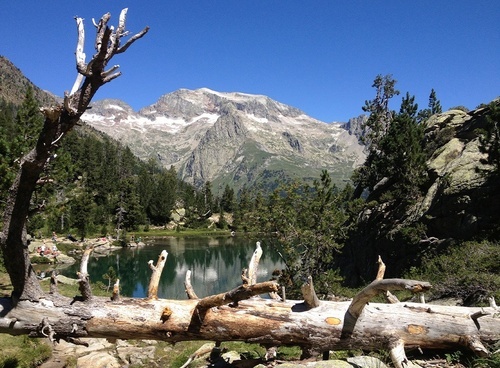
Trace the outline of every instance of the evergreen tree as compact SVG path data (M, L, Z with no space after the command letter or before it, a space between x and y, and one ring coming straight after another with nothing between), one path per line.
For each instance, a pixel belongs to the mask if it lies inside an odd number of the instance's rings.
M93 203L92 194L87 191L88 190L83 189L71 202L71 211L72 227L76 228L78 236L83 240L88 233L92 226L92 213Z
M220 203L222 209L227 212L233 212L234 208L234 189L232 188L227 184L226 184Z
M214 205L214 197L212 193L212 185L210 181L206 181L204 186L203 189L202 196L203 194L203 207L201 207L203 210L203 216L209 215L213 211Z
M284 283L290 282L287 294L295 296L304 278L310 275L314 278L316 293L325 295L331 291L333 284L339 280L337 273L333 270L335 255L342 249L343 233L342 228L347 218L341 201L342 197L332 183L328 173L323 170L320 180L315 180L313 187L302 183L296 182L284 185L275 190L269 197L267 209L268 213L265 230L275 233L280 245L280 252L286 264Z
M417 120L420 122L424 122L429 119L432 115L442 113L442 108L440 102L437 98L436 93L434 89L431 89L430 96L429 94L429 99L428 108L421 110L418 114Z
M382 177L388 178L388 183L394 186L386 185L383 187L393 192L394 196L403 200L408 200L412 198L414 194L419 193L420 187L426 179L425 156L423 149L423 126L417 122L417 116L418 106L415 102L415 97L407 94L402 100L400 111L395 117L388 132L382 141L380 147L379 164L376 169Z
M169 220L171 212L174 206L177 195L177 176L174 168L172 166L169 171L163 171L159 174L155 175L155 184L147 213L151 221L156 224L163 225Z
M383 178L376 169L379 164L379 154L381 141L388 131L395 112L389 109L389 100L400 93L395 88L397 81L390 75L383 76L377 75L372 86L376 89L376 94L374 99L365 101L365 105L361 108L370 114L366 122L363 127L365 134L363 139L369 148L369 153L364 164L357 169L354 173L352 179L356 186L354 193L355 198L359 198L366 189L371 190Z
M390 75L377 75L372 85L376 90L376 97L372 100L366 100L362 110L370 114L363 128L366 133L365 138L365 142L369 145L372 150L377 150L380 141L387 131L392 120L394 113L389 107L390 99L399 94L399 92L395 87L397 81Z
M31 86L29 86L26 92L24 100L17 113L15 121L16 127L16 133L13 141L13 145L11 150L16 159L21 157L34 147L35 145L43 125L43 117L39 110L39 105L34 96L33 90Z

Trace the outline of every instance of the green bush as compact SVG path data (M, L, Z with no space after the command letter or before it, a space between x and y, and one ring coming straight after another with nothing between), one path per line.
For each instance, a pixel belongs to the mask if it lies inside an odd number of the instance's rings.
M431 298L450 297L462 299L465 305L488 305L488 297L500 298L500 243L486 241L476 242L471 241L451 246L447 251L439 255L430 254L425 257L420 268L414 268L406 275L408 278L425 280L433 283L433 288L430 293Z

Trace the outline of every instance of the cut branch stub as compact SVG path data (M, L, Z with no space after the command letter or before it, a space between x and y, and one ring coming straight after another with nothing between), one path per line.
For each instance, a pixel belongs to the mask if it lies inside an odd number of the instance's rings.
M148 289L148 299L158 299L157 292L158 294L158 287L160 279L168 254L167 250L163 250L159 256L156 266L153 265L153 261L151 259L148 263L150 268L152 272Z
M89 243L86 248L82 256L80 267L80 271L78 272L79 284L79 289L81 293L83 301L87 301L92 298L92 294L89 277L88 270L88 262L91 254L94 248L94 243Z
M386 266L382 259L380 255L379 254L377 263L379 264L377 275L375 279L376 280L381 280L383 279L385 274ZM385 298L387 302L392 303L397 303L399 302L398 298L394 295L388 290L387 289L384 293Z
M320 303L315 291L313 283L312 278L311 276L308 276L307 281L301 286L301 290L304 298L304 303L306 304L309 309L318 307Z

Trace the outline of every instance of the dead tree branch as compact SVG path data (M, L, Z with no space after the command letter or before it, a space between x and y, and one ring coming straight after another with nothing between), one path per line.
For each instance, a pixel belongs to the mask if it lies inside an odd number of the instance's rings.
M158 294L158 287L160 279L168 254L167 250L163 250L159 256L156 266L154 266L152 260L149 261L148 264L152 272L148 289L148 299L158 299L157 292Z
M117 73L111 74L105 71L107 64L115 55L123 52L134 42L145 35L149 28L147 27L126 41L124 45L120 47L122 38L128 34L125 30L126 11L122 11L119 23L119 33L114 32L112 27L107 26L110 16L109 12L102 17L97 28L96 40L95 44L96 52L87 64L84 49L85 36L82 18L75 18L77 27L78 37L76 51L77 78L69 93L65 93L64 101L60 106L45 107L40 110L45 118L44 123L35 147L20 160L20 169L8 193L3 219L3 226L0 235L0 244L4 257L7 261L6 265L14 290L12 295L15 300L38 300L43 294L30 262L26 237L26 223L29 213L31 199L40 177L44 170L49 158L57 148L59 142L78 122L81 116L87 109L94 95L102 85L117 77Z

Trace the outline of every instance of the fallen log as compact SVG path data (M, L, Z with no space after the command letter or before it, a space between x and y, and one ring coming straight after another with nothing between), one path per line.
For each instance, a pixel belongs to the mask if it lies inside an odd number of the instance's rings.
M256 298L240 301L237 306L222 305L204 310L203 318L196 312L199 300L138 299L124 298L117 302L94 296L90 302L83 302L48 294L38 302L20 301L15 308L10 298L0 298L0 332L14 335L25 334L34 337L44 337L49 325L55 340L86 337L132 339L151 339L172 342L199 340L224 341L240 341L276 346L305 346L320 351L360 348L368 350L387 349L401 343L406 347L418 347L422 349L456 349L464 347L472 347L474 342L493 343L500 339L500 321L499 312L490 307L482 308L472 308L412 303L385 304L373 303L366 305L349 334L345 334L346 324L350 302L321 301L318 307L309 310L301 301L278 302L268 299ZM168 318L162 319L166 307L171 312ZM478 313L483 315L477 319L472 318Z
M47 337L54 342L64 339L71 342L86 337L114 339L137 339L160 340L172 343L197 340L210 340L218 343L226 341L241 341L261 344L266 347L289 346L299 346L305 351L325 352L332 350L360 349L369 350L389 349L395 366L404 368L406 360L405 348L457 350L466 347L480 355L488 355L485 345L497 342L500 338L500 312L493 300L489 307L473 308L414 303L368 303L376 294L384 294L391 290L406 290L421 292L430 289L430 284L421 281L398 279L383 279L379 276L350 302L319 301L315 295L311 278L304 289L304 301L278 301L274 299L265 299L257 296L279 291L279 285L273 281L252 284L244 271L241 285L231 291L199 299L179 300L158 299L155 293L143 299L123 298L82 297L68 298L55 293L45 295L37 301L22 300L15 304L12 298L0 298L0 333L27 334L32 337ZM162 252L154 271L158 271L152 278L152 289L157 289L156 283L160 278L166 252ZM86 270L87 258L83 259L81 269Z

